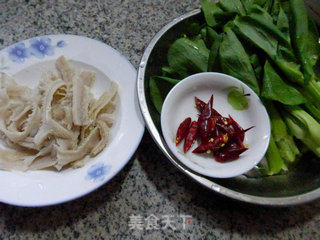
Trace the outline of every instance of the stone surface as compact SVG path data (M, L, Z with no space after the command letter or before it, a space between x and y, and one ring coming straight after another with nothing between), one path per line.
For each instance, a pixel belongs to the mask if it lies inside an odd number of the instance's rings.
M146 133L135 155L121 173L110 182L94 192L80 199L61 205L43 208L22 208L0 204L0 239L320 239L320 201L292 208L270 208L248 205L222 198L194 183L176 169L159 151L149 135ZM137 67L144 49L155 33L170 20L199 6L199 1L151 0L67 1L28 1L0 0L0 49L20 40L44 34L66 33L87 36L105 42L120 51ZM192 215L192 221L183 231L181 221L175 225L177 229L139 230L130 230L129 225L130 215L138 215L145 218L152 214L159 218L165 218L165 215L172 215L177 218L181 215Z

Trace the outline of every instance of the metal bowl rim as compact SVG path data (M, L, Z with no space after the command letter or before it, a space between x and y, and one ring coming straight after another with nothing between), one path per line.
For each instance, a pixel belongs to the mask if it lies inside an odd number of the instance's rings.
M187 169L176 160L174 158L170 153L162 137L158 131L151 117L146 100L144 84L145 70L151 53L154 47L165 33L178 23L186 19L194 16L200 13L201 9L196 9L175 19L162 28L153 38L145 49L139 65L137 80L137 89L139 104L146 126L153 139L164 154L171 162L175 166L181 171L195 181L208 188L220 194L231 198L237 200L259 205L272 206L289 206L306 203L314 200L320 197L320 187L312 191L294 196L286 197L267 197L255 196L238 192L222 186L200 175L195 174Z

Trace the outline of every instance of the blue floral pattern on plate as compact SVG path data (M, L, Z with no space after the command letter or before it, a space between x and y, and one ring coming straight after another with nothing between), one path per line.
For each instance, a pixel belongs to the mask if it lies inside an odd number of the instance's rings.
M51 44L51 39L47 37L44 37L40 38L35 38L30 40L30 53L38 58L44 58L46 54L47 55L52 56L54 53L54 49L52 45Z
M21 42L16 44L15 44L11 47L8 48L8 50L9 58L14 62L16 62L21 63L25 61L25 59L29 57L30 55L30 50L26 48L25 44Z
M102 181L107 173L110 171L111 167L111 166L103 164L104 163L98 163L96 164L91 166L88 170L86 179L92 180L95 181Z
M30 46L28 47L27 48L25 42L19 42L8 48L8 52L10 60L14 62L21 63L22 63L28 58L31 56L34 56L40 59L42 59L46 56L50 56L54 55L55 48L61 48L66 46L68 44L63 40L59 40L56 44L52 44L52 42L50 38L45 36L44 37L40 37L34 38L29 40Z
M59 48L64 47L66 46L66 42L62 40L61 40L57 42L57 47L61 47Z

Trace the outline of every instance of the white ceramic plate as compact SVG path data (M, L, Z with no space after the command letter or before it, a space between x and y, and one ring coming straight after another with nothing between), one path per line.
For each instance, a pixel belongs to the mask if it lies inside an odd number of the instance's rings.
M270 136L270 124L268 115L265 108L256 94L246 85L234 77L219 73L210 72L206 73L201 73L189 76L173 87L167 96L163 105L161 115L161 125L164 138L169 148L176 157L185 165L196 172L210 177L221 178L235 177L246 172L255 166L263 157L268 147ZM246 133L244 143L249 145L249 149L241 155L239 159L233 161L222 163L215 161L212 155L200 154L195 154L191 152L199 145L196 142L186 154L183 153L183 145L184 141L176 148L175 142L176 132L181 122L188 117L191 117L193 121L198 119L198 112L195 107L194 97L196 96L207 103L212 93L214 96L213 107L223 116L228 117L229 114L245 129L255 125L255 127ZM249 107L245 110L239 111L234 109L227 101L228 92L227 88L234 86L244 89L245 94L250 94L249 98Z
M96 97L109 88L110 80L119 83L119 100L116 113L116 121L112 129L109 143L102 153L93 158L88 158L85 166L78 169L67 169L60 172L45 170L21 172L10 172L0 170L0 201L5 203L22 206L41 206L57 204L78 198L96 189L107 182L121 170L130 159L140 143L144 130L144 124L140 114L136 93L136 70L128 60L117 51L104 43L84 37L69 35L49 35L23 41L10 46L0 51L0 72L4 72L16 78L18 83L32 87L36 86L43 72L47 69L53 69L55 60L62 55L71 61L72 66L97 71L97 78L92 90Z

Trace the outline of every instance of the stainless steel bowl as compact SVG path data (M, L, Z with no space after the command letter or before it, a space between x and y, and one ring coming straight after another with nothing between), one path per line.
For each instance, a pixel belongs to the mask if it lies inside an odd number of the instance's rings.
M140 107L148 129L154 140L167 158L179 169L191 178L206 187L220 194L242 201L261 205L280 206L286 206L304 203L320 197L320 162L310 157L306 156L301 163L299 167L299 172L284 176L277 176L262 178L250 178L244 175L235 178L227 179L218 179L208 178L198 174L189 169L180 162L169 150L162 136L159 120L159 116L153 106L149 96L148 83L150 76L154 75L161 74L161 67L166 61L166 55L169 45L183 33L185 28L188 23L196 19L202 18L199 8L182 16L175 19L158 32L146 48L139 67L137 79L137 88Z

